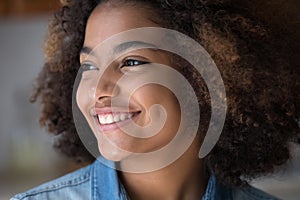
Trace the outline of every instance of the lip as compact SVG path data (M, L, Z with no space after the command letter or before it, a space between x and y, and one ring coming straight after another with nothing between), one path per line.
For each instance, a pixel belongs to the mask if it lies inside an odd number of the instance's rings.
M103 114L118 113L124 112L129 113L136 113L141 111L137 110L133 110L128 108L120 107L96 107L94 108L94 112L97 116L97 114Z
M121 129L119 128L128 124L133 121L135 121L137 117L141 112L142 111L132 111L128 109L113 107L115 108L109 107L103 107L101 108L95 108L94 111L95 114L93 115L99 127L99 130L102 132L108 132L106 133L119 129ZM99 120L98 115L104 114L123 113L125 112L126 113L131 113L134 115L130 118L122 121L116 122L114 122L110 124L101 124Z

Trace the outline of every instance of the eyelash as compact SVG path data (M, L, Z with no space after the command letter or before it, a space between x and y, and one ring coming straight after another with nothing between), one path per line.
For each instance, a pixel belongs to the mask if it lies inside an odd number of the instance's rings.
M147 64L150 62L144 61L133 59L126 59L123 63L121 67L121 68L124 67L130 67L146 64Z
M126 67L131 67L147 64L150 62L144 61L133 59L127 59L122 63L121 68ZM86 63L82 63L84 64L81 64L80 69L81 67L82 71L99 70L99 68L91 64Z
M82 71L97 70L99 70L98 67L95 66L91 64L83 63L82 65L81 63L80 69L81 67Z

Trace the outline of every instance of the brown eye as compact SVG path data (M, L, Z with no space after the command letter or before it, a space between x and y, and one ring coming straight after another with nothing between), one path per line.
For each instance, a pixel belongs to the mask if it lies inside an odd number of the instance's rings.
M141 65L146 64L150 63L149 62L137 60L131 59L127 59L127 61L126 59L121 67L129 67Z

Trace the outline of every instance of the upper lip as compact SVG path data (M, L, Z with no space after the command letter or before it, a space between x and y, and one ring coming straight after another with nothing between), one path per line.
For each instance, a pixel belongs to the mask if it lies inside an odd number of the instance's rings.
M129 108L123 107L111 107L107 106L105 107L96 107L92 109L91 110L92 115L96 116L97 115L115 113L136 113L141 111L137 110L133 110Z

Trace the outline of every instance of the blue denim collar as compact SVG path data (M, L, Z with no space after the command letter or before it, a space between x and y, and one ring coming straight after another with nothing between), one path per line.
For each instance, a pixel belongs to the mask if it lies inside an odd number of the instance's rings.
M129 200L124 187L118 177L117 171L113 167L114 163L110 162L110 167L106 166L108 164L106 160L104 165L102 161L96 160L93 164L54 180L27 191L19 194L12 198L12 200L17 200L29 198L33 200L46 199L74 199L111 200L109 199L118 200ZM217 181L213 173L211 173L204 196L197 199L206 200L237 200L241 199L246 200L277 200L278 198L272 196L262 191L250 186L240 187L230 187L222 184Z
M109 165L110 166L106 166L100 162L102 161L96 160L93 166L91 179L92 191L91 189L92 195L92 200L105 199L123 200L127 200L129 199L123 186L118 177L117 172L114 168L108 167L113 165L114 165L113 162L108 163Z
M129 197L128 197L124 187L120 181L116 170L103 164L97 159L93 165L91 180L92 190L92 200L103 199L125 200L129 200ZM212 174L209 179L207 186L206 191L201 200L215 200L228 199L232 199L230 189L223 185L217 182L215 176ZM114 166L113 162L108 163L106 161L105 164L109 164L109 166Z
M213 173L211 173L206 189L206 191L203 197L202 196L202 200L221 200L228 199L228 200L232 199L232 195L231 190L230 188L222 184L217 182L215 177Z

